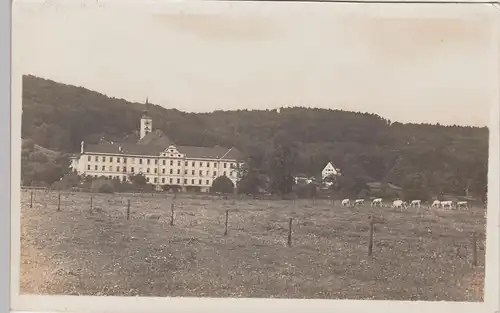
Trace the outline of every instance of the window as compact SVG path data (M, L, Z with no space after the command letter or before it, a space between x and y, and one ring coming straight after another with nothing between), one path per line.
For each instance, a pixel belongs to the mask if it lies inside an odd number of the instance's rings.
M192 170L192 175L195 175L195 170Z
M225 169L227 167L227 163L224 163L223 166Z
M217 174L216 171L213 171L213 175L214 177L218 175Z
M162 163L164 165L166 165L166 160L163 160Z
M171 166L173 166L173 160L171 160L170 163Z
M109 171L112 171L112 166L109 166Z
M157 171L157 168L154 168L154 172L156 175Z
M124 157L123 159L123 163L127 163L127 158Z
M113 157L110 157L110 162L113 162Z
M194 168L195 166L195 162L193 160L192 165Z
M95 161L98 161L98 156L95 156Z
M90 170L91 168L90 164L89 166L88 164L87 169Z
M203 165L203 163L201 162L199 164L201 168Z
M203 176L203 172L201 169L199 172L199 176Z
M195 180L193 178L192 180L192 184L195 184Z
M206 173L207 176L209 176L209 170L207 170Z
M187 175L188 171L186 170L184 170L184 175Z
M158 160L156 158L155 160L155 165L159 164L158 163Z
M146 161L148 166L149 164L150 166L150 159L148 159Z
M184 184L187 184L187 179L184 179Z
M202 185L202 180L200 178L199 183L199 185Z
M173 179L171 177L169 180L170 184L174 183L173 182Z
M179 176L180 172L180 169L177 169L177 173Z
M120 167L118 165L116 168L117 173L118 172L120 171Z
M226 171L225 172L224 170L223 175L226 176Z
M209 167L210 167L210 163L208 161L206 166Z
M134 167L131 167L131 172L134 173Z
M154 181L154 183L157 183L157 178L155 176Z
M206 185L209 185L210 184L208 179L207 181L206 179Z
M117 161L117 163L120 163L120 158L118 156Z
M165 174L165 168L162 169L162 174Z
M103 171L105 171L105 166L102 166L101 169Z
M91 156L88 156L88 160L90 163L91 159Z
M170 169L170 174L173 174L173 169Z
M177 178L177 184L180 184L180 178Z
M188 161L185 161L185 165L187 168L188 164Z
M215 168L216 166L217 168L217 163L216 162L213 163Z
M126 172L126 167L124 165L123 170L123 172Z
M97 171L98 170L98 166L96 164L95 166L95 170Z
M149 182L150 181L149 177L146 177L146 182Z
M139 164L143 164L143 160L141 159L139 159Z
M148 173L150 173L150 168L147 168L146 171Z
M178 161L177 164L179 166L181 166L181 161Z
M162 178L162 182L164 185L165 181L165 178Z

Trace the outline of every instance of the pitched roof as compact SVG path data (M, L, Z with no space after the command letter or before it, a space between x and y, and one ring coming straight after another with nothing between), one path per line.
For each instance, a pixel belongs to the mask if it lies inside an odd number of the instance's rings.
M169 146L165 146L163 141L163 144L115 143L102 143L89 145L83 150L86 152L117 154L129 154L134 155L157 156ZM176 146L177 150L188 157L193 158L222 159L236 160L241 159L242 155L236 148L210 147ZM121 152L119 147L123 148Z
M137 144L140 145L153 145L162 146L166 148L171 145L175 145L175 144L168 136L164 134L161 130L157 129L152 132L149 133L138 141Z

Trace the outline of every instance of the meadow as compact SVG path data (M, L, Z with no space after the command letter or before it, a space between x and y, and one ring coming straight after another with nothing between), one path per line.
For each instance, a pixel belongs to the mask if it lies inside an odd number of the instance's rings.
M21 191L21 294L38 294L145 296L252 297L291 298L478 301L483 301L485 241L485 226L484 207L477 206L466 210L449 210L424 208L403 210L365 206L354 208L346 208L326 200L261 200L236 198L226 200L211 196L178 194L175 200L171 194L99 194L62 192L58 192L32 191ZM368 255L370 216L374 222L372 255ZM292 218L291 246L287 244L290 218ZM174 201L174 218L171 226L171 209ZM227 235L225 231L226 211L228 211ZM130 214L127 220L127 207L130 199Z

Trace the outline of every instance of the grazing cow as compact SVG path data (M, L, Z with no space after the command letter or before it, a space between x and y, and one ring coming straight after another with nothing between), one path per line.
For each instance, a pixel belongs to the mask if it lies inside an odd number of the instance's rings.
M436 208L441 206L441 201L437 200L436 200L432 203L431 207L436 207Z
M457 202L456 207L457 205L457 209L462 208L462 207L466 209L468 209L468 205L467 201L459 201L461 202Z
M376 198L375 200L374 198L371 204L371 206L378 206L382 207L382 198Z
M364 203L364 199L356 199L354 203L355 206L359 204L359 205L363 205Z
M405 202L401 200L394 200L392 206L392 208L407 208L406 202Z
M350 204L350 199L343 199L341 203L343 207L344 206L350 206L351 202Z
M421 206L421 200L412 200L409 206L411 207L415 207L420 208Z
M441 206L443 209L447 207L450 209L452 209L453 205L453 201L443 201L439 204L441 204Z

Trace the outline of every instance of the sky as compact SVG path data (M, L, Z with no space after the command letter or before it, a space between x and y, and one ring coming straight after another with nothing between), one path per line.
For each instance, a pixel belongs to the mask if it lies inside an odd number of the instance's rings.
M379 14L388 11L377 8L378 16L358 7L314 6L284 10L284 5L268 5L259 10L245 10L237 6L206 9L166 9L91 5L84 7L57 4L41 6L25 2L13 2L13 66L17 73L36 75L63 83L80 86L111 96L135 102L144 102L147 96L151 103L190 112L243 109L271 109L286 106L306 106L375 113L394 121L486 126L489 122L489 106L498 100L492 88L498 88L497 68L489 20L478 14L432 15L425 18L417 14Z

